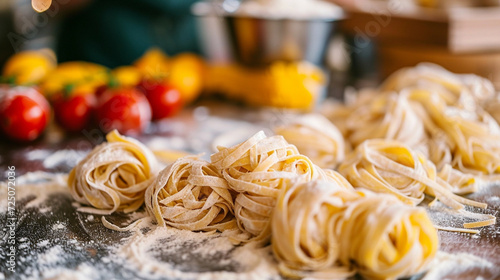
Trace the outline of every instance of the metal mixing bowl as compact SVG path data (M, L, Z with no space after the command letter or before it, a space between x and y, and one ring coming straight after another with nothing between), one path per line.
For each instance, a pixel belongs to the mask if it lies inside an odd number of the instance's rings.
M264 66L274 61L298 61L305 60L322 66L326 48L330 37L335 30L337 23L341 18L321 19L305 19L271 18L240 16L233 11L229 13L223 6L205 3L199 3L193 9L194 14L198 17L198 25L202 48L207 59L213 62L238 62L243 65L253 67Z
M229 31L229 40L231 44L233 56L235 60L247 66L262 66L278 60L287 61L298 61L305 60L318 65L322 64L326 47L334 25L333 21L319 20L266 19L245 17L227 16L225 22Z

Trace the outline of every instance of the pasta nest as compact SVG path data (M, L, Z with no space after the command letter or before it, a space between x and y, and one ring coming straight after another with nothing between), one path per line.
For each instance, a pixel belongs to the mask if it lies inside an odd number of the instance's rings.
M269 238L270 231L269 220L280 190L293 179L301 181L309 181L320 178L331 179L331 171L324 171L312 163L309 158L300 154L295 146L291 145L281 136L267 137L261 130L246 141L230 148L219 147L219 151L211 156L211 160L216 168L228 182L230 188L238 193L235 202L235 214L238 226L241 230L254 236L254 240L265 240Z
M339 265L340 243L332 223L334 221L333 217L344 210L346 202L357 199L359 196L342 176L338 175L340 183L334 183L323 181L315 181L294 184L279 197L272 217L272 249L279 263L279 267L282 274L292 277L306 277L343 279L356 273L350 267Z
M474 181L463 180L459 171L446 170L439 176L433 163L427 160L422 154L411 149L402 143L380 139L365 140L339 168L339 172L355 187L365 188L380 193L387 193L393 195L405 203L413 206L419 204L425 197L424 193L434 196L447 205L455 209L463 209L465 204L485 208L484 204L469 200L453 194L453 190L460 194L461 190L456 190L457 186L453 187L449 183L462 182L462 187L470 189Z
M345 186L328 182L313 181L293 185L279 196L272 220L272 249L279 263L279 268L283 275L293 277L307 277L329 279L344 279L358 272L370 279L394 279L413 275L426 269L438 250L439 244L437 233L424 208L408 206L391 195L373 193L367 190L354 191Z
M147 211L156 218L157 223L162 226L169 225L181 229L196 231L203 231L237 229L233 213L233 194L230 190L226 181L209 162L193 157L184 157L176 161L161 171L156 179L147 190L145 195Z
M345 145L343 136L334 124L323 116L318 114L309 114L294 118L286 124L278 126L274 129L275 133L284 137L288 143L295 145L300 153L308 157L321 168L335 168L340 162L344 160L345 154Z
M434 139L429 144L429 152L433 149L445 157L435 157L430 153L431 157L436 164L441 167L445 164L450 164L454 167L464 172L479 175L491 175L500 173L500 127L493 117L480 107L475 108L473 111L454 106L448 106L443 99L433 96L432 92L424 90L409 89L412 99L422 104L425 109L427 116L421 116L429 119L426 126L430 136ZM445 151L447 146L449 151ZM451 159L447 154L451 154Z
M429 178L431 180L435 180L437 174L433 166L424 157L398 142L378 139L364 141L342 164L339 168L339 172L355 187L360 187L369 189L376 192L388 193L397 197L402 201L411 205L416 205L424 199L425 183L414 179L410 174L415 174Z
M364 141L368 139L379 138L399 141L413 147L420 145L427 139L423 122L416 112L407 94L391 92L380 94L373 94L366 96L371 102L364 101L353 106L351 113L345 120L345 126L347 130L347 138L353 147L356 147Z
M470 120L465 118L449 116L443 116L441 119L443 128L452 140L454 144L452 151L453 156L452 165L462 171L478 175L490 175L500 173L500 127L489 115L485 113L475 120Z
M432 91L441 98L446 101L447 105L457 105L462 108L474 109L477 105L482 106L487 102L495 97L496 93L494 86L488 79L476 75L466 74L457 74L447 71L444 67L429 63L419 63L416 67L400 69L387 78L380 88L381 91L399 91L408 88L415 87L426 88Z
M71 171L68 178L68 185L73 198L80 203L92 206L96 208L81 207L77 210L98 214L110 214L119 210L126 213L136 211L144 203L144 193L147 187L154 178L157 170L157 162L152 152L137 140L122 136L115 130L106 135L107 142L97 146L81 161Z
M345 265L353 264L360 274L370 279L393 279L411 276L424 270L434 257L439 247L439 242L437 232L423 208L409 206L402 203L394 196L382 194L376 195L368 191L360 191L361 197L355 200L347 202L345 210L334 217L333 226L340 241L340 261Z

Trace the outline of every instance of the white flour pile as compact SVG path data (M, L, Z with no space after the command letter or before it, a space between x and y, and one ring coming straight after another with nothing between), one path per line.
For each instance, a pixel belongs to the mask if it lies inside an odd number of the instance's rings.
M27 235L26 223L22 223L17 230L18 271L20 279L153 279L159 278L208 280L213 279L281 279L270 248L255 248L251 245L234 246L224 234L193 232L171 228L156 227L149 218L145 218L129 234L108 230L102 226L100 216L75 212L75 206L65 185L66 174L27 173L18 179L17 200L20 206L22 201L31 196L32 200L18 210L19 215L27 215L26 220L39 221L45 233L37 234L38 230ZM454 255L440 252L425 278L426 280L445 279L447 275L457 275L470 271L485 272L483 279L494 279L497 267L486 260L466 253ZM107 219L121 227L145 216L143 211L120 217L112 216ZM0 218L5 217L7 194L5 183L0 186ZM0 279L10 278L3 266L0 270ZM497 201L492 195L489 200Z

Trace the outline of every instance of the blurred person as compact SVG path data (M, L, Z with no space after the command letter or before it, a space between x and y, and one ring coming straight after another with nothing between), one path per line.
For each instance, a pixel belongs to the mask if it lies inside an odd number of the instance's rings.
M5 62L14 52L9 39L9 35L14 31L13 19L13 15L11 9L9 0L0 0L0 69Z
M169 55L174 55L181 52L189 52L200 53L200 48L196 28L195 18L190 12L190 7L196 0L65 0L66 4L60 4L61 13L58 31L56 33L56 40L55 49L59 62L78 60L83 60L98 63L111 68L122 65L128 65L138 58L148 49L154 46L160 48Z

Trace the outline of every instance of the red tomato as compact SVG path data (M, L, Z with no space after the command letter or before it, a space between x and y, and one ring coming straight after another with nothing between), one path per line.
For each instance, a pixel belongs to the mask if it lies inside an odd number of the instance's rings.
M95 106L95 97L93 94L81 93L75 93L68 96L64 94L59 94L55 97L52 100L55 118L59 125L69 132L78 132L89 126Z
M183 105L181 93L180 94L179 90L165 82L150 82L144 81L140 83L140 88L144 91L147 98L151 106L153 119L156 120L161 119L175 115L181 109Z
M30 141L39 137L46 127L48 123L50 115L50 108L46 98L35 89L28 87L22 87L9 88L2 87L0 90L0 125L3 131L9 138L24 141Z
M110 89L104 92L98 102L96 113L98 124L101 129L106 132L116 129L122 134L140 134L147 126L151 120L151 108L146 98L141 92L134 88L118 88L116 89Z

